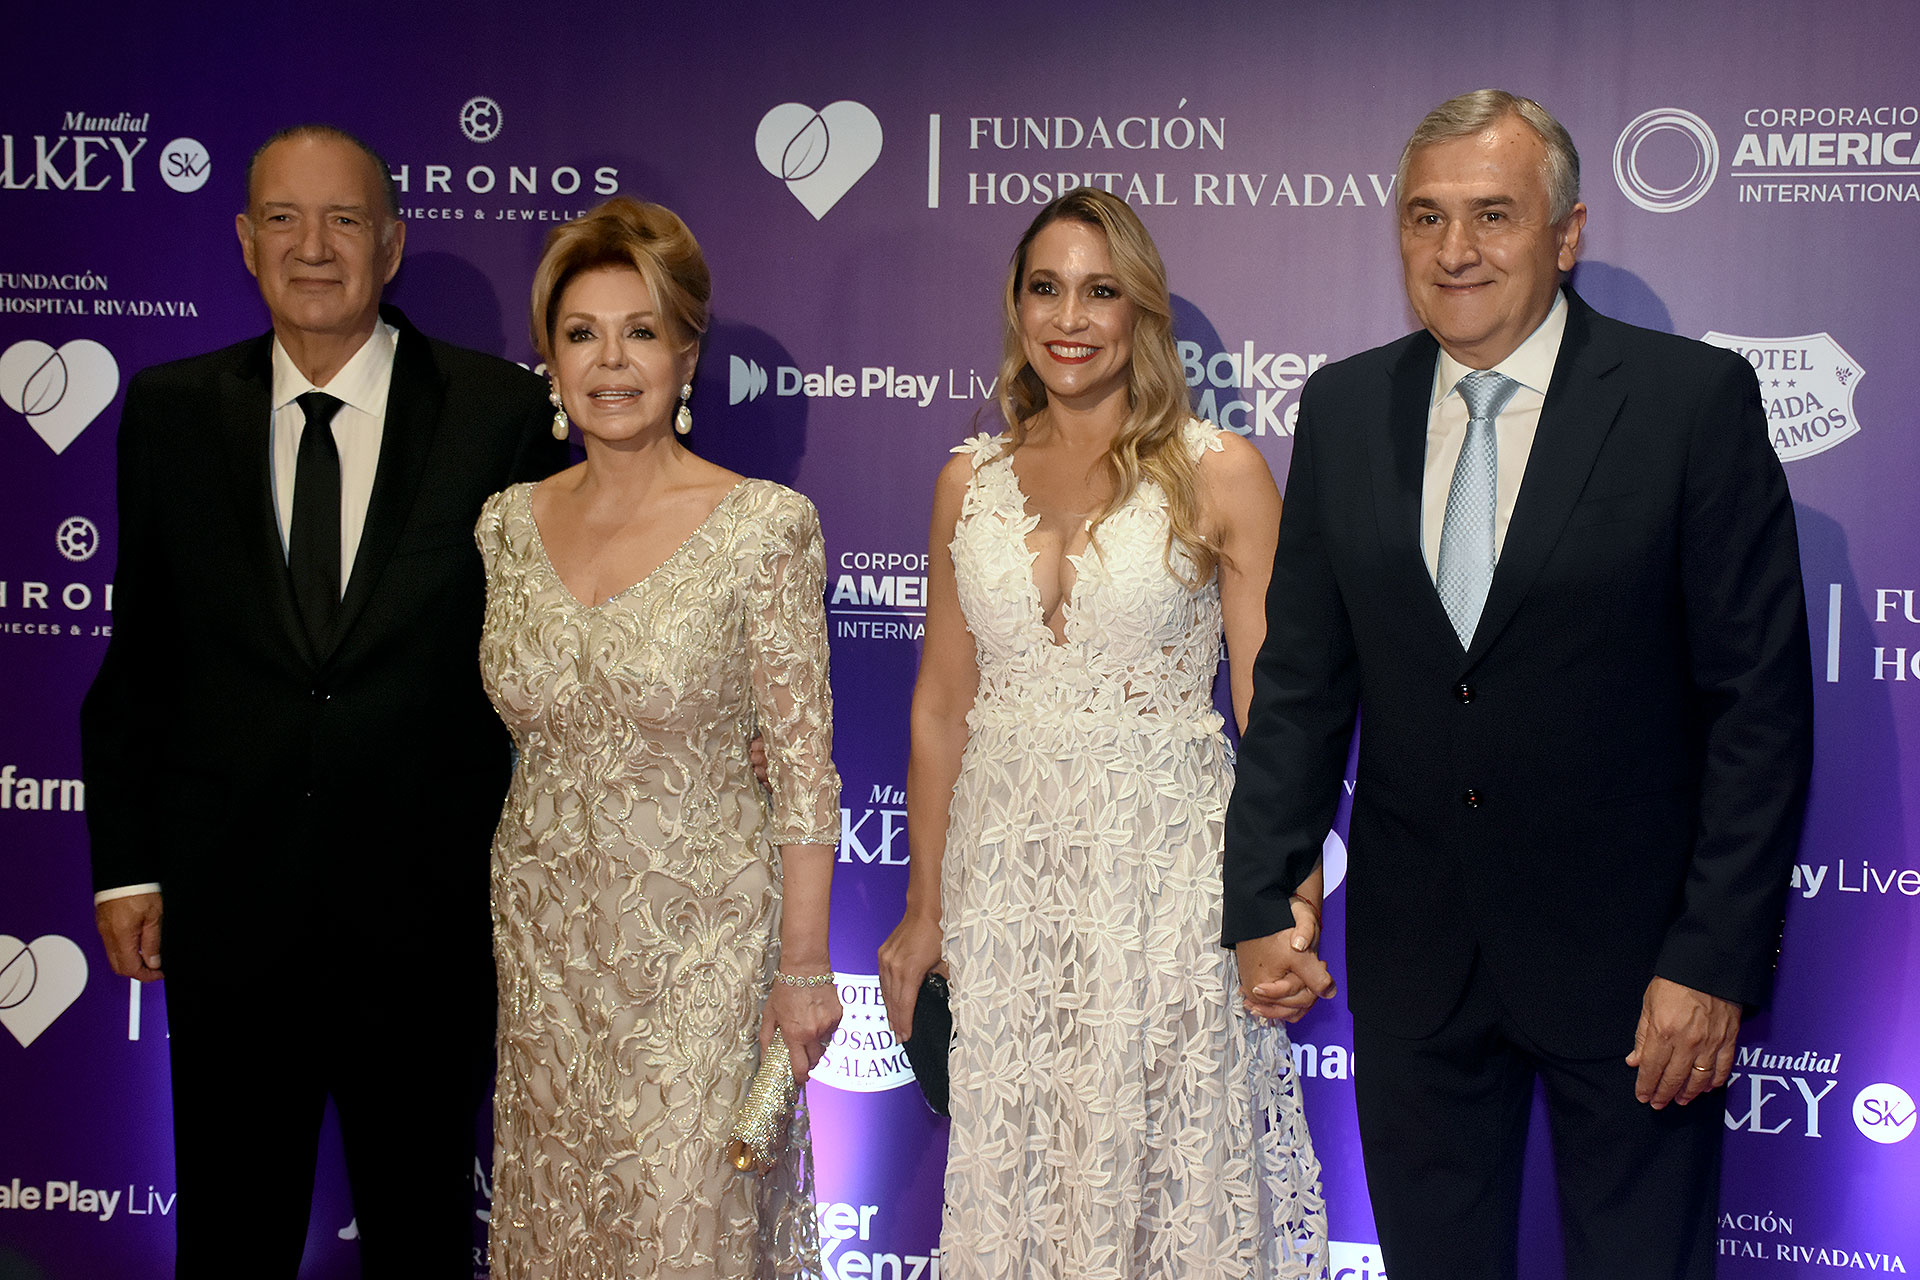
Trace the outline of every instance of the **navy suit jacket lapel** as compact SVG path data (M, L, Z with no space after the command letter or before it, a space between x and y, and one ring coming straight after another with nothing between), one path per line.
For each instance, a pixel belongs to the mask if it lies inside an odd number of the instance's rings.
M337 651L366 606L401 537L415 501L440 418L445 389L426 339L394 308L382 308L382 317L399 330L376 476L361 537L334 632L333 651Z
M243 590L256 591L265 603L273 624L268 630L287 647L285 655L310 666L315 660L298 613L278 525L271 460L271 334L267 334L246 347L238 363L220 376L217 412L220 453L229 467L229 486L244 544L237 549Z
M1624 387L1608 378L1622 358L1618 344L1594 329L1594 312L1568 288L1569 315L1560 350L1486 604L1466 656L1469 667L1484 656L1516 613L1558 540L1624 401Z
M1460 647L1427 569L1420 545L1425 457L1433 377L1439 344L1423 330L1404 340L1403 349L1389 360L1385 432L1371 436L1375 501L1387 580L1381 587L1392 597L1409 601L1412 625L1425 631L1430 643Z

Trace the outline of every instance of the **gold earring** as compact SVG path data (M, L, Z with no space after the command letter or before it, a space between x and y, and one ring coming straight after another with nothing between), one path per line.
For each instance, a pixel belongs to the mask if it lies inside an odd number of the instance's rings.
M692 424L692 417L687 403L690 397L692 388L690 383L684 385L679 397L680 404L675 416L675 429L677 433L683 436L690 432Z
M564 441L568 439L569 431L568 419L556 385L550 385L549 401L555 407L551 430L555 440Z

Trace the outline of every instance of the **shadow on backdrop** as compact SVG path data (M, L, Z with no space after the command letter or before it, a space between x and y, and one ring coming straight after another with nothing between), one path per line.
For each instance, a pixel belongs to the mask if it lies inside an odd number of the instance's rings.
M426 252L404 256L401 269L386 291L386 300L402 309L417 328L431 337L496 356L507 356L508 348L501 301L490 278L471 262L447 252ZM528 340L516 332L513 350L520 351Z
M1569 277L1569 281L1582 298L1601 314L1634 325L1667 333L1674 333L1671 315L1665 303L1642 278L1630 271L1602 262L1579 262Z
M794 365L791 353L763 329L716 317L711 321L689 403L694 425L684 441L698 456L747 476L768 479L793 487L807 445L808 401L803 394L778 394L779 367Z
M1171 298L1174 337L1176 342L1196 343L1204 353L1222 350L1222 340L1212 321L1189 299L1175 293ZM1229 675L1228 657L1223 646L1221 663L1213 685L1213 703L1225 721L1225 731L1229 741L1237 748L1239 740L1239 727L1236 720ZM1194 405L1199 388L1189 386L1188 390L1189 404Z
M1883 1016L1887 992L1869 983L1817 983L1815 953L1846 970L1865 972L1878 956L1902 953L1911 946L1912 913L1902 913L1899 925L1884 917L1871 932L1851 925L1850 917L1867 899L1863 862L1882 867L1902 862L1905 830L1900 747L1889 681L1875 678L1874 601L1856 580L1845 529L1836 519L1803 504L1794 505L1807 598L1815 698L1815 758L1807 823L1797 857L1796 883L1787 896L1787 924L1778 961L1776 1001L1799 1023L1805 1005L1817 1006L1838 1025L1861 1025ZM1764 1011L1742 1030L1742 1043L1765 1043L1771 1034L1771 1017ZM1835 953L1855 952L1850 960L1838 961Z
M1203 353L1223 351L1223 341L1211 320L1190 300L1175 293L1171 298L1174 337L1177 342L1197 343ZM1189 403L1195 402L1199 393L1206 385L1203 377L1201 387L1189 387Z

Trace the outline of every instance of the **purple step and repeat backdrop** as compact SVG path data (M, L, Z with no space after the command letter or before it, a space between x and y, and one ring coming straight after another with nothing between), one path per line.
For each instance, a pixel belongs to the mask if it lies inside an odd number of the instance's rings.
M1721 1274L1759 1278L1920 1269L1920 1023L1913 1007L1920 908L1920 553L1915 543L1920 262L1920 21L1905 0L1716 0L1547 6L1434 3L1119 5L1069 17L1019 0L905 10L837 3L677 10L617 4L555 16L486 3L204 16L148 5L43 6L11 17L0 115L0 1027L0 1276L159 1278L170 1271L173 1208L165 991L113 977L92 928L75 712L113 627L113 444L122 388L139 367L231 343L265 326L232 233L246 155L276 125L321 118L364 134L390 158L409 224L408 259L389 295L427 332L527 363L526 286L545 230L617 190L663 202L687 217L713 265L716 318L696 381L694 443L717 460L805 491L823 512L845 819L833 929L847 1022L813 1088L823 1236L832 1277L935 1277L945 1127L925 1110L879 1012L873 953L900 911L908 864L903 797L908 701L921 633L929 488L951 445L992 420L1000 284L1011 245L1040 202L1079 182L1125 194L1160 241L1178 298L1182 352L1199 411L1251 438L1283 477L1299 385L1313 368L1407 331L1391 209L1397 148L1429 105L1488 81L1540 97L1566 122L1584 154L1590 219L1577 285L1605 313L1739 349L1757 367L1798 507L1817 677L1819 757L1772 1012L1751 1023L1727 1100ZM1356 1144L1350 1018L1335 1001L1297 1028L1309 1113L1325 1164L1336 1280L1384 1280ZM336 1153L323 1158L304 1276L355 1275L352 1215ZM1543 1145L1535 1144L1526 1231L1527 1275L1558 1275ZM1343 843L1332 838L1327 951L1341 971ZM270 964L294 939L266 935L234 964ZM485 1158L475 1164L476 1241L490 1192ZM293 1004L251 1016L311 1017Z

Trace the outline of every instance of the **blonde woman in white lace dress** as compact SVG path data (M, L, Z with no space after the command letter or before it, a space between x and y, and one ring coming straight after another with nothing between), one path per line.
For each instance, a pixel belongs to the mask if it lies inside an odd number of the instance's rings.
M775 1027L783 1033L795 1074L804 1081L841 1018L827 952L829 886L840 811L831 745L820 529L812 505L787 488L727 472L685 450L674 429L708 318L708 270L685 224L664 208L618 197L552 233L534 284L533 331L565 412L582 430L587 460L539 485L519 485L490 499L476 531L489 576L481 666L490 697L513 733L520 757L493 848L493 900L501 1001L491 1268L497 1278L777 1277L818 1274L819 1256L804 1108L783 1161L763 1176L737 1172L724 1156L729 1125ZM770 801L749 771L749 740L764 737Z
M906 914L881 950L881 981L895 1034L906 1038L924 973L943 966L952 988L951 1129L942 1238L943 1274L951 1280L1197 1280L1321 1276L1326 1245L1319 1181L1284 1026L1246 1012L1230 952L1220 948L1222 823L1233 771L1212 693L1224 628L1236 716L1245 724L1281 502L1268 468L1253 446L1190 416L1161 260L1136 215L1112 195L1082 188L1044 208L1017 248L1007 286L1002 436L969 440L940 474L934 502L927 632L913 704L908 796L912 867ZM1303 948L1317 938L1318 878L1297 906ZM1272 994L1286 1017L1298 1017L1314 996L1298 984Z

